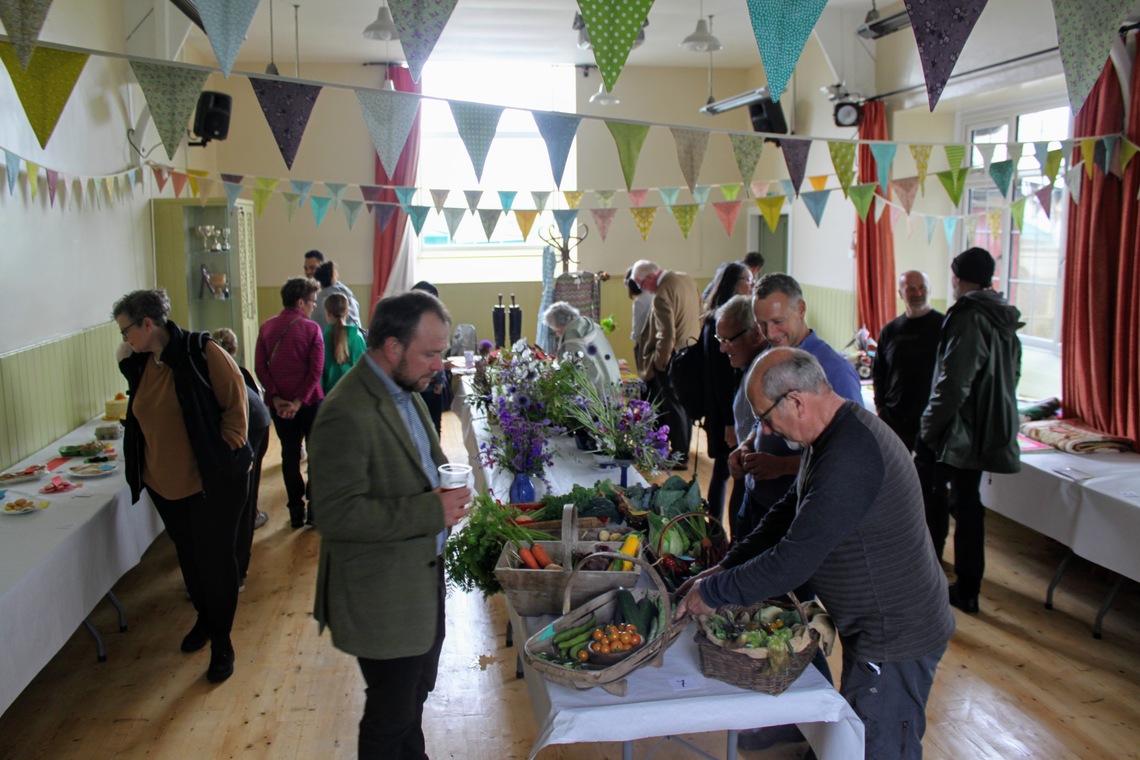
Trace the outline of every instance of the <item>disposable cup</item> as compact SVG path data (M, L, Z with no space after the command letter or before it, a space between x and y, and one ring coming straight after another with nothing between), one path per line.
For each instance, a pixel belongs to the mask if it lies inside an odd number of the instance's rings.
M470 465L459 463L448 463L438 466L440 486L444 490L458 488L467 486L472 470Z
M474 366L474 351L470 350L466 350L464 353L464 360L465 366L470 367Z

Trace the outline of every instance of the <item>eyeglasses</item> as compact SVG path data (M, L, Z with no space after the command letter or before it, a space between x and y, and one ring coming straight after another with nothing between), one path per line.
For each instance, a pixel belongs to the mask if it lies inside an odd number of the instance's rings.
M723 345L727 345L730 344L747 332L749 328L742 329L732 336L727 338L720 337L718 334L714 336L719 343Z
M763 425L769 425L769 418L782 401L786 399L790 393L798 392L798 389L791 389L780 395L766 411L757 416L757 420Z
M133 327L137 326L137 323L132 322L127 326L120 329L120 333L122 338L126 338L127 334Z

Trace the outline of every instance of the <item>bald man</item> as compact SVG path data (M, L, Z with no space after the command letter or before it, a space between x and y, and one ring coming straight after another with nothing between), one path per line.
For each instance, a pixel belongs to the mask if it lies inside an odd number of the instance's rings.
M833 391L818 361L804 350L776 347L762 356L746 379L748 399L763 429L804 447L796 486L768 512L758 527L729 551L722 561L679 589L685 594L675 616L709 614L724 605L753 605L810 582L833 619L843 646L841 692L865 724L866 757L921 758L926 703L937 667L955 627L942 573L926 525L920 484L906 447L880 419L857 402L846 400Z

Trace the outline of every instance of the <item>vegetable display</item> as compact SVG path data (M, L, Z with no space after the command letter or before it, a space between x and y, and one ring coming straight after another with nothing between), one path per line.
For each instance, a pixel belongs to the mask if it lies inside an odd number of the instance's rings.
M752 612L723 609L712 615L700 617L700 624L708 635L720 641L727 650L767 650L754 652L753 656L767 657L769 671L778 672L784 668L792 651L792 639L804 629L799 613L774 606L769 606Z
M617 606L613 621L601 624L592 612L586 621L553 635L551 651L538 653L538 658L575 670L606 668L659 636L665 627L661 619L663 614L660 599L646 595L638 601L629 590L621 589L616 592Z
M445 566L449 584L465 591L480 590L485 597L502 592L502 586L494 575L494 569L507 541L517 543L521 557L524 549L538 568L538 562L530 550L531 543L540 540L555 540L553 535L525 528L515 523L514 519L520 512L514 507L497 503L489 495L481 494L474 498L467 522L448 539L445 549Z

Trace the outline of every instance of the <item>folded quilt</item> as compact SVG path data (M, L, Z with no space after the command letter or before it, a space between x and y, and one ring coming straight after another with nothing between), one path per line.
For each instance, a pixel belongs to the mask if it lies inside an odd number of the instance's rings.
M1129 439L1105 434L1093 429L1078 419L1068 420L1047 420L1028 422L1021 424L1021 433L1030 439L1052 446L1061 451L1077 454L1131 451L1133 447Z

